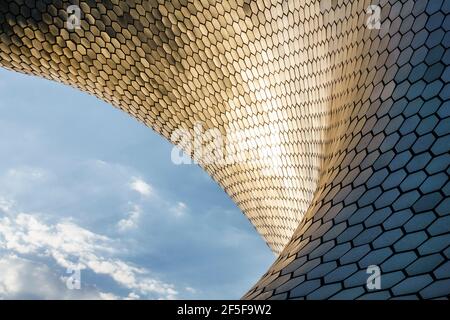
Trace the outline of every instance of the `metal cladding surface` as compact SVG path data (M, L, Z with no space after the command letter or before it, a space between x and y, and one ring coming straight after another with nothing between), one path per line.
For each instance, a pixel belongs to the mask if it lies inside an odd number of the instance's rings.
M175 143L174 132L182 127L195 132L198 123L205 130L216 129L235 147L225 150L235 161L223 163L207 154L197 159L199 163L239 206L278 257L267 273L244 297L250 299L333 299L441 298L450 296L450 66L450 2L435 0L350 1L338 0L240 0L226 1L204 0L130 0L66 1L1 0L0 5L0 66L62 82L90 93L123 110ZM367 268L373 264L381 269L381 288L373 291L367 287ZM67 30L67 6L77 4L81 10L80 28ZM381 9L379 28L367 25L372 4Z

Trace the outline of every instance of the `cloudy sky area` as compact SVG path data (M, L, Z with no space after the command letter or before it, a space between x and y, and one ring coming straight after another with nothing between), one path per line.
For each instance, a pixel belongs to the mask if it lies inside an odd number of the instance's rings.
M170 159L171 145L162 138L124 113L91 96L60 84L0 69L0 299L20 298L59 299L78 298L93 299L170 299L175 298L198 299L239 299L257 280L274 260L274 256L245 217L221 189L196 165L175 166ZM67 288L68 268L81 268L81 290L71 290Z

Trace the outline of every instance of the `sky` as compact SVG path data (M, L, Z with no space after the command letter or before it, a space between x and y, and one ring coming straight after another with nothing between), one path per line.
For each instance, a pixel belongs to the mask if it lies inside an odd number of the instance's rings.
M275 257L247 219L220 187L197 165L175 165L171 160L172 146L160 136L125 113L92 96L61 84L0 69L0 299L239 299L268 269Z

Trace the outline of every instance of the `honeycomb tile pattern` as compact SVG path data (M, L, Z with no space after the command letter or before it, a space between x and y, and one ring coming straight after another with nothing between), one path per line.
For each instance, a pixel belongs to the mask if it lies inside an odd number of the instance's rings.
M93 0L81 1L43 0L1 0L0 5L0 66L64 83L95 95L128 113L174 143L172 133L179 128L193 129L198 122L206 129L216 128L238 147L228 152L235 157L251 156L236 163L211 163L211 154L196 160L239 206L278 257L267 273L243 298L250 299L389 299L448 298L450 294L450 60L450 2L441 0L383 0L377 1L307 0L149 0ZM382 271L381 290L369 290L366 285L368 265L378 265ZM77 4L82 12L80 28L71 31L66 28L67 6ZM367 7L373 4L381 8L380 29L367 28Z

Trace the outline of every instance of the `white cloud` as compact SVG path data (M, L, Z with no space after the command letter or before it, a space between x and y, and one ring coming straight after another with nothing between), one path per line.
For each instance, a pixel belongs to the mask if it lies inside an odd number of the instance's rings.
M142 211L139 205L133 205L133 209L128 212L126 219L121 219L117 224L117 227L120 232L124 232L128 231L132 229L136 229L138 226L138 222Z
M140 296L136 294L133 292L131 292L125 300L135 300L140 299Z
M150 196L152 193L152 187L147 183L143 180L139 178L133 178L133 180L130 184L130 188L143 196Z
M39 185L43 185L47 179L48 175L46 171L40 168L25 166L21 166L19 167L11 168L2 172L0 176L0 191L2 194L13 195L30 192L37 191L33 186Z
M102 300L119 300L120 298L120 297L112 293L99 292L99 295Z
M186 204L182 202L177 202L176 205L175 205L170 208L170 210L175 216L180 217L185 215L186 213L188 208Z
M0 218L0 235L3 236L3 241L0 241L0 247L18 252L22 254L37 253L42 249L46 249L55 257L64 258L68 255L87 254L87 253L103 251L113 251L110 247L111 240L106 237L93 233L70 222L57 223L56 225L47 225L40 222L34 215L20 213L14 216ZM65 261L64 266L69 267L69 263ZM60 257L60 253L66 254ZM60 260L61 264L64 261Z
M186 287L185 290L190 293L192 294L196 294L197 292L197 290L191 287Z
M119 249L113 240L85 229L69 221L64 221L53 224L48 224L41 221L34 215L20 213L15 216L6 216L0 219L0 248L16 254L29 255L36 255L40 257L52 257L58 265L64 268L72 268L89 269L96 273L109 276L118 284L136 294L138 293L146 297L164 299L172 299L176 297L177 293L174 286L153 278L147 269L134 266L116 257L119 253ZM10 276L5 283L8 284L16 278ZM4 273L1 266L0 273Z
M22 299L106 299L113 296L112 294L100 292L91 289L79 290L68 290L63 280L46 265L38 262L25 259L13 254L6 254L0 258L0 299L11 299L15 298Z
M23 256L34 255L41 257L53 259L61 267L79 267L89 269L95 273L109 276L118 284L128 289L133 293L129 298L162 298L171 299L176 297L178 293L174 286L157 279L145 268L137 267L118 258L124 252L119 249L123 243L81 227L72 221L60 219L54 209L41 216L31 213L25 209L23 213L18 213L14 201L8 200L19 198L19 204L28 199L30 193L35 191L38 186L44 183L45 188L38 187L38 191L49 187L56 192L59 198L65 198L70 206L76 198L72 199L73 191L58 187L58 174L35 167L22 166L9 169L0 177L0 181L8 182L8 188L2 188L0 182L0 194L8 197L0 197L0 249ZM110 226L122 233L140 228L144 210L149 210L148 203L145 198L152 196L152 211L159 212L167 212L176 217L184 216L187 212L188 206L182 202L172 202L157 196L153 187L143 179L127 168L110 164L100 160L87 162L86 167L93 173L86 176L90 178L81 190L76 187L75 192L83 192L88 188L92 194L109 196L110 193L126 194L124 187L137 193L143 197L135 201L126 215ZM75 212L78 221L85 221L85 218ZM117 176L117 179L110 179L111 176ZM6 213L3 218L1 212Z
M9 213L14 204L13 201L8 200L2 197L0 197L0 211L1 211L6 214Z
M45 171L39 168L25 167L22 167L18 168L14 168L7 171L7 177L16 179L27 180L38 180L44 177L45 177Z

